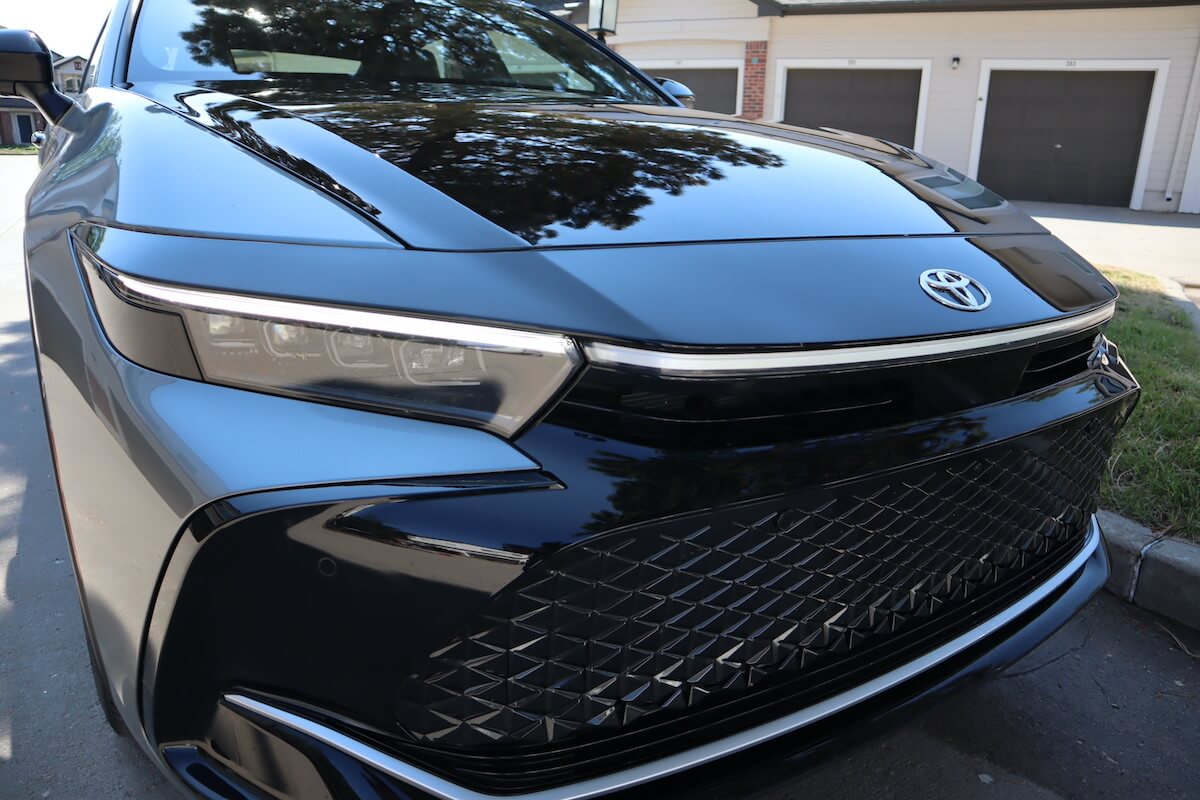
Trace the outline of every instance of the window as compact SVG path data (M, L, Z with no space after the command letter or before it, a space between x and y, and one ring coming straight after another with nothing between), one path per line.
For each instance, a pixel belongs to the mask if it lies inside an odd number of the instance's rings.
M401 93L437 84L443 97L447 87L471 88L470 97L509 97L515 92L574 96L579 99L664 104L664 98L648 81L616 60L579 32L532 8L502 0L314 0L300 5L292 0L145 0L136 25L129 72L131 80L210 81L323 81L352 96L355 86Z
M551 56L528 40L498 31L489 31L489 37L510 76L527 84L549 89L565 88L589 93L595 91L595 85L565 64Z

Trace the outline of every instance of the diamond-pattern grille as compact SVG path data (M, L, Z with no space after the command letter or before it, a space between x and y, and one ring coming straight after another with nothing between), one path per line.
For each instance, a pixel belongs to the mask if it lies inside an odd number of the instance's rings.
M493 598L485 613L429 657L422 670L402 683L397 722L415 743L453 751L489 751L494 746L559 746L684 717L690 711L746 697L753 689L885 647L903 633L936 625L949 613L1008 589L1045 561L1081 546L1112 438L1115 412L1109 410L1091 419L883 477L756 502L598 536L545 557Z

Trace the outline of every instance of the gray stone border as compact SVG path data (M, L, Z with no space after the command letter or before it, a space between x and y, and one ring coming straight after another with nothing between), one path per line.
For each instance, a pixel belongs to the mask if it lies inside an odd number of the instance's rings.
M1137 523L1111 512L1099 511L1098 516L1110 557L1112 570L1106 589L1122 599L1195 629L1200 629L1200 545L1156 533Z

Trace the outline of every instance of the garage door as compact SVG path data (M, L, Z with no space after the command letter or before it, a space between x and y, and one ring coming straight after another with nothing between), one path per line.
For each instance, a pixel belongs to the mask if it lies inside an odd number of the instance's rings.
M1154 72L1114 71L993 71L991 77L978 173L980 182L1004 196L1017 199L1119 206L1130 204L1154 78Z
M696 108L719 113L730 114L737 114L738 72L737 68L721 68L671 69L650 68L646 70L654 77L663 77L683 83L696 94Z
M807 127L827 127L875 136L910 147L914 145L922 72L918 70L904 69L792 69L787 71L784 122Z

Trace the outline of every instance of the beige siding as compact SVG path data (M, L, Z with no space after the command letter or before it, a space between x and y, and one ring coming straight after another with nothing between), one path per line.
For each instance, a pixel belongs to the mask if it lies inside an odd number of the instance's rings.
M748 0L622 0L619 9L619 23L635 23L651 21L666 21L686 19L750 18L757 16L757 7Z
M1200 6L1064 11L841 15L757 18L755 5L748 0L622 0L617 47L632 59L712 59L737 57L738 43L762 38L770 41L766 94L768 119L779 118L777 75L780 59L932 59L923 149L930 155L964 171L968 167L977 106L981 61L987 59L1067 60L1166 60L1170 62L1147 177L1144 204L1145 208L1176 208L1200 109L1185 107L1200 39ZM1182 136L1172 203L1166 203L1167 181ZM960 69L951 69L951 58L960 57Z
M615 48L625 57L636 64L647 61L691 60L696 61L719 59L742 60L746 49L742 41L675 41L671 42L669 46L652 42L637 42L619 45Z
M670 48L676 42L721 41L733 41L742 42L766 39L770 28L770 18L758 17L756 6L748 0L622 0L619 11L618 35L611 40L620 49L632 43L652 43L662 46L662 52L649 56L653 58L671 58ZM702 57L717 58L722 56L709 54Z

